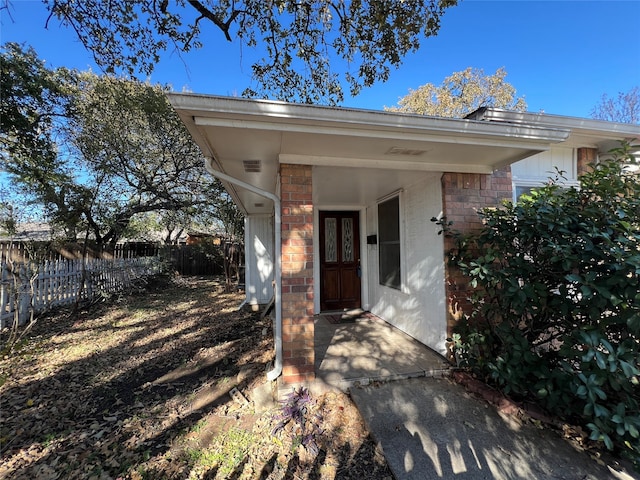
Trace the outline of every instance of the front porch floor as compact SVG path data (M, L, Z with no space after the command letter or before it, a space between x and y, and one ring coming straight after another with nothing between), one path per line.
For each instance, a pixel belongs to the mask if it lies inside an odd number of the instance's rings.
M451 367L445 358L380 318L366 313L362 315L355 314L356 320L348 323L333 323L329 321L331 314L323 314L315 316L315 368L316 380L345 391L354 384L365 385L375 381L389 381L415 377L448 375Z

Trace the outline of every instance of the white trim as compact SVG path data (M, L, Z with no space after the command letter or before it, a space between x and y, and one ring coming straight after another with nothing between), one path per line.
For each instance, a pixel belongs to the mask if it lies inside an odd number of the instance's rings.
M287 154L279 154L279 163L319 166L382 169L415 171L440 172L446 167L447 172L458 173L467 173L490 174L495 170L490 166L486 165L466 164L459 164L447 163L446 165L441 162L424 162L396 160L383 160L367 158L339 157L333 157L313 155ZM546 147L536 146L536 152L549 150Z
M399 197L400 195L404 190L403 188L400 188L383 196L376 199L376 204L378 204L397 196Z
M321 312L320 303L320 259L319 246L320 242L319 235L320 228L319 221L319 215L320 211L351 211L358 212L359 220L360 253L361 281L361 305L363 309L368 308L369 303L368 280L368 268L365 261L363 263L363 257L366 253L366 235L362 234L366 231L366 208L361 205L353 206L342 205L338 206L333 205L329 206L314 206L313 215L313 270L314 292L314 314L318 314Z
M569 130L551 129L537 126L507 125L485 122L471 122L467 125L443 124L439 119L427 118L432 121L427 124L390 124L373 122L368 125L363 125L359 128L347 128L339 121L334 119L333 125L295 123L247 119L193 116L193 121L196 126L216 127L285 132L318 134L369 138L373 137L387 139L413 141L427 141L478 146L515 147L523 149L537 150L548 148L548 143L563 142L568 136Z
M360 217L359 233L360 239L360 257L361 279L361 307L365 310L370 310L369 285L368 256L368 252L366 240L367 223L366 214L366 207L362 207L358 210Z
M601 135L606 133L616 139L622 139L621 137L628 137L637 138L640 134L640 126L632 124L576 117L565 116L543 113L519 112L490 107L484 107L466 117L474 120L500 122L507 124L533 124L564 129L566 128L571 129L572 133L589 134L597 133Z
M196 125L225 126L240 128L257 127L287 131L308 131L312 133L319 133L328 126L336 126L328 130L337 134L358 135L357 130L364 131L367 137L375 130L375 137L380 137L384 131L417 131L422 136L428 132L451 134L455 143L462 141L460 137L473 136L501 138L512 138L516 143L525 139L546 143L553 143L565 141L570 132L567 128L550 127L542 120L529 123L502 123L471 119L456 119L383 111L288 103L280 101L245 99L200 94L171 92L166 94L172 105L183 115L188 115ZM476 140L475 144L483 143ZM282 128L286 124L288 128Z
M320 309L320 264L319 241L319 214L320 208L314 205L313 208L313 261L314 303L314 314L319 314L321 310Z
M411 294L407 280L407 266L406 257L407 253L406 236L406 221L405 202L406 200L404 190L400 190L398 193L399 203L398 207L399 209L400 249L400 279L401 283L400 288L400 292L407 294Z
M406 255L405 232L405 226L404 199L404 193L403 189L399 189L384 196L376 200L376 217L377 229L378 247L377 251L378 259L378 269L380 269L380 232L379 209L379 205L394 198L398 198L398 209L400 260L400 288L395 288L381 283L380 273L378 270L378 286L382 288L386 288L406 294L409 293L406 278Z
M547 184L549 180L533 179L526 179L512 179L512 200L514 203L518 201L516 187L541 187ZM557 183L561 187L579 187L580 184L579 181L567 181L565 182L561 181Z

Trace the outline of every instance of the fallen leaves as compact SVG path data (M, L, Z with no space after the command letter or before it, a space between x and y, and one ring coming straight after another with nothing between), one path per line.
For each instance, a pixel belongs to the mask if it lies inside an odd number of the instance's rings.
M79 318L71 318L64 311L38 322L29 339L16 355L0 360L0 375L4 381L0 389L3 415L0 421L0 445L3 451L0 475L15 478L114 478L126 475L131 465L143 463L147 451L167 451L167 441L177 437L186 417L194 412L188 397L209 382L215 383L216 371L208 354L201 357L202 368L191 368L184 381L173 383L162 389L142 389L144 385L190 362L200 352L207 352L220 334L227 337L217 354L222 357L245 354L244 329L256 321L252 312L238 312L236 307L242 299L240 294L216 295L216 281L194 279L195 288L175 288L169 296L156 291L148 295L128 298L116 305L97 311L83 312ZM222 310L229 313L223 316L217 313Z
M216 475L224 479L223 473L232 468L238 478L254 478L263 472L268 479L305 478L313 472L332 479L339 472L342 478L384 478L390 474L382 456L377 451L356 409L345 394L328 393L318 399L327 432L319 441L324 452L322 462L298 456L287 439L273 439L273 411L256 412L251 400L253 388L264 385L267 366L273 359L271 320L249 310L236 310L244 295L224 292L222 284L215 279L182 279L180 284L164 284L141 295L122 298L119 302L81 313L76 319L61 311L38 322L17 355L0 359L0 444L0 478L56 480L65 479L120 480L214 478L217 470L188 456L188 451L205 453L211 461L227 450L238 457Z

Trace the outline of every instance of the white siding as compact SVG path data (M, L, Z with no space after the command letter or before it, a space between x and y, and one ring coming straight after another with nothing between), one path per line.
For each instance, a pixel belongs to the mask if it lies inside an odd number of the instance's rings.
M556 167L563 172L568 182L573 182L577 180L577 168L573 149L568 147L552 147L549 151L543 152L515 163L511 167L512 177L514 181L520 180L545 182L549 178L555 177L556 171Z
M370 281L369 288L370 310L374 313L421 342L442 354L446 354L446 300L444 280L444 248L442 236L437 234L439 229L430 219L442 212L440 176L434 176L413 186L405 188L401 195L402 251L403 287L401 291L379 285L378 277L378 251L376 245L367 245L367 262ZM377 233L377 205L370 205L367 209L367 235Z
M248 216L245 220L245 236L246 268L245 274L246 294L246 299L249 304L264 304L269 302L273 295L273 288L272 283L274 276L274 241L273 216Z

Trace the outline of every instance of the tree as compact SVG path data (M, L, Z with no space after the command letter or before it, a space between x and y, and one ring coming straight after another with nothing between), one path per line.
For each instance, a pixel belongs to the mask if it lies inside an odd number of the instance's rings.
M66 115L65 106L69 93L65 88L73 79L73 73L63 68L49 71L31 47L25 49L14 42L3 45L4 52L0 57L0 87L2 94L2 102L0 102L0 147L4 160L8 156L24 161L29 158L39 162L53 162L56 155L55 142L51 139L56 119Z
M217 29L221 38L250 47L260 46L267 54L251 66L257 86L244 90L245 95L271 97L308 103L337 103L343 99L341 76L354 96L362 88L387 79L392 67L398 67L405 55L418 49L422 39L436 35L440 27L440 19L446 8L456 5L457 0L362 0L346 1L304 0L300 1L226 0L190 0L175 2L164 0L117 0L106 2L79 2L75 0L44 0L52 16L74 30L85 47L91 51L97 64L108 73L151 73L164 51L171 49L180 53L203 47L202 35L207 28ZM337 66L338 59L346 66L341 73Z
M469 67L467 69L454 73L445 79L442 85L438 86L428 83L415 90L410 89L409 93L400 99L397 107L385 108L386 110L424 115L457 118L461 118L483 106L488 106L519 111L525 111L527 106L523 97L516 98L516 89L504 80L507 74L504 68L499 68L494 75L485 76L483 70Z
M0 92L2 99L0 103L0 165L3 171L10 175L16 184L24 185L27 193L33 193L29 185L40 185L39 196L44 205L56 205L59 209L61 218L66 216L69 224L79 219L70 217L70 209L71 195L67 195L72 179L71 171L58 153L58 145L55 140L60 134L59 126L69 114L68 107L71 96L70 86L76 82L75 73L63 68L49 70L31 47L26 48L14 43L3 45L3 51L0 57Z
M640 276L640 173L630 147L624 144L611 159L603 158L580 178L580 187L567 188L557 179L525 196L515 204L509 202L503 208L482 210L483 228L477 235L465 238L457 235L459 248L452 257L477 290L473 300L475 310L453 338L455 352L460 361L516 399L536 401L553 414L581 424L592 440L600 441L609 449L630 457L640 466Z
M640 86L635 86L626 93L620 92L616 98L612 98L605 94L602 97L599 103L592 109L591 114L592 118L608 121L635 124L640 124Z
M12 203L4 202L0 202L0 235L14 236L17 232L18 223L16 217Z
M30 48L27 52L11 47L2 56L3 68L2 97L18 111L2 129L2 161L15 186L35 203L42 206L47 217L52 223L62 226L67 238L75 240L80 232L86 231L97 244L114 244L125 235L134 216L150 212L175 212L224 203L221 183L206 173L200 152L169 103L162 87L109 76L98 76L92 73L66 72L64 76L45 68ZM34 79L43 84L47 80L47 96L43 99L41 87L32 95L28 89ZM34 142L19 133L35 131ZM40 130L33 126L32 118L39 119ZM21 68L31 61L33 68ZM6 75L12 82L3 81Z
M63 166L57 156L57 146L53 138L56 133L56 126L59 119L67 115L66 107L70 92L66 87L73 82L73 73L65 69L49 70L37 56L36 52L30 47L25 50L18 44L10 43L3 46L3 51L0 57L0 91L2 98L0 105L0 158L2 169L15 174L13 167L18 164L42 165L41 173L59 171Z
M227 196L226 198L222 199L218 209L218 218L220 221L225 237L232 240L243 242L244 232L244 217L240 211L235 206L231 198Z
M222 235L226 238L238 239L242 240L244 235L244 216L237 208L226 192L221 192L215 202L208 202L201 205L170 211L158 211L137 215L130 224L128 233L136 238L144 238L155 241L161 238L164 244L176 244L184 232L193 232Z
M132 218L128 228L128 235L133 238L138 239L142 241L155 242L159 240L166 245L173 245L177 244L183 232L191 226L190 216L186 209L178 211L162 211L139 214Z
M113 243L124 234L132 217L137 214L153 211L177 211L196 207L211 200L204 197L206 191L215 200L222 189L220 184L205 172L200 152L167 100L162 88L129 80L84 74L74 102L75 115L68 126L68 138L82 164L83 173L93 180L84 186L97 189L92 216L86 218L95 238L105 242Z

